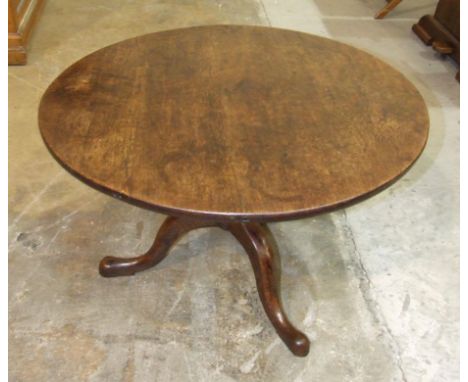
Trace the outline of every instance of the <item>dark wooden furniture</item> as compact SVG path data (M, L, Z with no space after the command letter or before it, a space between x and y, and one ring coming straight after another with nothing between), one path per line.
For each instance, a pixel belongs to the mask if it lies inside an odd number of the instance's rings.
M426 15L421 18L418 23L413 25L412 29L416 34L426 45L430 45L435 50L441 54L446 55L450 57L460 64L460 0L440 0L438 4L434 15Z
M39 123L43 138L51 153L69 171L90 185L119 198L169 215L160 229L153 245L146 254L132 258L105 257L100 264L100 273L105 277L130 275L156 265L183 234L201 227L219 227L232 233L245 248L253 267L260 296L267 314L279 335L294 354L304 357L309 351L309 339L289 322L281 304L279 286L279 256L266 222L305 217L344 206L368 196L388 186L405 172L422 152L428 133L428 115L424 101L414 86L401 74L383 62L360 50L328 39L302 33L270 28L246 26L206 26L155 33L127 40L97 51L69 67L47 89L40 104Z
M31 33L32 29L45 2L44 0L8 0L8 65L19 65L26 64L27 58L26 49L26 45Z

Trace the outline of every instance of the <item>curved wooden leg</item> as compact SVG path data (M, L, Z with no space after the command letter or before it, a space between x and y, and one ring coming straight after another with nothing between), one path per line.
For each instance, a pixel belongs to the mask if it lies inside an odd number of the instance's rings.
M379 10L375 16L375 19L382 19L392 10L403 0L387 0L388 5L387 3L381 10Z
M306 356L309 351L310 343L307 337L293 326L288 319L283 309L280 297L280 260L274 239L270 231L266 225L257 223L233 223L226 227L239 241L248 254L254 271L258 290L265 311L276 330L278 334L291 351L298 356Z
M99 265L99 271L101 275L105 277L128 276L147 269L154 266L163 260L167 255L170 249L175 243L179 239L185 234L194 229L213 226L213 223L183 218L169 217L162 224L150 249L143 255L131 258L121 258L109 256L103 258Z
M291 324L283 309L280 296L280 260L274 239L266 225L257 223L221 223L185 218L168 217L163 223L150 249L143 255L131 258L104 257L101 261L99 267L100 274L105 277L131 275L154 266L164 259L175 242L185 234L192 230L199 228L217 226L232 233L242 245L248 254L254 271L259 294L266 313L281 339L296 356L304 356L308 355L310 344L308 338Z

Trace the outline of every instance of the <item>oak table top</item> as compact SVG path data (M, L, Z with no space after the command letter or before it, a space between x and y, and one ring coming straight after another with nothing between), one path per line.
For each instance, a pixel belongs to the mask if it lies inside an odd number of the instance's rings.
M339 207L380 190L402 175L420 155L427 140L429 121L425 103L415 87L399 72L368 53L332 40L302 33L272 28L245 26L204 26L149 34L124 41L99 50L78 61L62 73L48 88L40 103L39 124L44 141L55 158L70 171L88 183L110 193L170 215L215 219L219 221L268 221L292 219Z
M155 266L167 256L171 247L186 233L203 227L219 227L231 233L243 247L249 257L264 310L284 344L297 356L307 356L310 346L308 338L289 321L282 305L280 293L280 261L276 244L266 222L300 217L339 207L380 190L402 175L418 157L427 141L428 115L424 101L414 86L401 74L376 58L360 50L325 38L279 29L245 26L206 26L162 32L133 38L99 50L69 67L47 89L40 103L39 124L46 145L59 162L71 172L94 187L169 215L161 226L151 247L141 256L126 258L107 256L100 261L99 270L103 277L128 276Z

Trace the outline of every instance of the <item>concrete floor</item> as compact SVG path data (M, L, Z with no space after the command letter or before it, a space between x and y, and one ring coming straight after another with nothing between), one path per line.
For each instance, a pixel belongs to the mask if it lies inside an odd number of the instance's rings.
M459 85L454 79L457 67L425 47L409 29L421 15L434 12L435 1L421 0L403 1L384 21L374 21L372 15L384 4L384 0L177 0L79 0L48 0L30 44L28 66L9 68L9 171L10 233L9 282L9 364L11 381L323 381L327 382L360 381L458 381L459 290ZM64 171L51 157L40 139L36 118L39 98L49 83L71 63L94 50L114 42L143 33L192 25L216 23L257 24L300 30L337 39L373 53L402 71L420 90L430 110L431 132L427 148L413 169L397 184L375 197L346 210L299 221L271 224L283 257L282 295L291 320L312 339L312 347L308 358L294 358L278 338L261 308L247 256L232 238L218 229L202 230L189 234L158 267L130 278L104 279L98 275L97 264L104 255L129 255L145 251L164 217L123 203L92 190Z

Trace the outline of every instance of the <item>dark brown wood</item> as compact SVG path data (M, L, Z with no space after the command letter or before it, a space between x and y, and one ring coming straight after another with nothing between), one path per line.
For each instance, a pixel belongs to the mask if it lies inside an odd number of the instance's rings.
M192 230L204 227L215 226L214 223L201 220L183 219L172 217L168 217L164 222L159 231L155 239L153 244L147 252L141 256L130 258L106 257L101 260L99 267L100 274L105 277L109 277L133 275L137 272L145 270L156 265L166 257L170 249L183 235Z
M231 232L244 247L254 269L258 290L266 313L281 338L294 354L305 357L309 350L309 340L289 322L280 300L280 261L273 238L264 222L302 217L337 208L367 197L389 185L407 171L423 150L428 134L428 113L422 98L416 89L402 74L376 58L355 48L327 39L302 33L270 28L246 26L206 26L156 33L131 39L97 51L72 65L51 84L42 98L39 111L39 124L43 138L52 155L69 171L90 185L119 198L171 215L163 224L149 252L134 258L105 257L100 263L99 272L106 277L130 275L153 266L164 259L172 245L183 235L193 229L216 226Z
M168 217L162 225L151 248L143 255L131 258L104 257L101 262L99 268L100 274L105 277L128 276L147 269L156 265L166 257L171 247L185 234L192 230L207 227L219 227L232 233L243 246L248 255L254 271L259 294L266 313L278 334L294 355L301 356L306 356L309 351L310 343L307 337L291 324L282 306L280 292L280 260L275 241L269 229L265 224L257 223L219 223L211 221L172 217Z
M25 0L21 1L13 0L8 0L8 65L22 65L26 64L27 60L26 46L33 28L44 5L45 1L43 0Z
M75 63L54 81L43 96L39 112L39 123L42 135L51 152L68 170L90 184L107 192L167 214L230 221L271 221L299 218L340 207L388 186L408 169L422 151L428 135L428 115L424 101L414 86L399 72L369 54L347 45L313 35L271 28L247 26L206 26L155 33L131 39L100 50Z
M434 41L432 44L433 49L437 51L438 53L448 55L453 53L455 48L446 42L442 41Z
M434 46L434 44L443 44L451 46L452 50L447 55L451 56L458 64L460 61L460 41L453 35L432 15L425 15L420 19L418 23L413 25L413 30L426 45Z
M412 29L417 36L427 45L432 46L434 50L443 55L449 56L459 64L460 64L460 0L440 0L438 4L434 15L426 15L421 18L418 23L413 25Z
M288 347L292 353L298 356L306 356L309 352L310 343L307 337L293 326L286 315L282 306L280 295L280 260L275 241L270 231L266 225L261 223L231 223L228 228L231 233L237 238L249 255L250 261L254 270L258 291L266 313L280 337Z
M439 0L434 16L459 42L460 38L460 0Z

